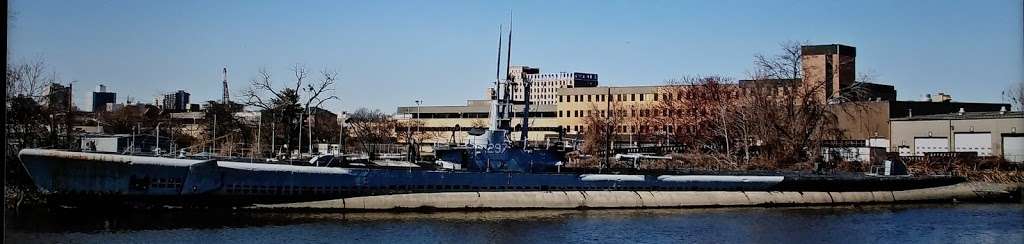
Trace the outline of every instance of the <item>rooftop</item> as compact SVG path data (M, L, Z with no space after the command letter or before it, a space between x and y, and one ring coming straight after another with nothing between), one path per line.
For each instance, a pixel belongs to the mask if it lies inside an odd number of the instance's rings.
M1017 118L1024 118L1024 111L1009 111L1003 112L996 111L992 112L976 112L952 113L942 114L926 115L896 118L892 118L893 121L910 121L933 120L955 120L978 119L994 119Z
M801 55L817 55L840 54L846 56L852 57L856 57L856 49L855 47L839 44L829 44L825 45L811 45L801 46Z

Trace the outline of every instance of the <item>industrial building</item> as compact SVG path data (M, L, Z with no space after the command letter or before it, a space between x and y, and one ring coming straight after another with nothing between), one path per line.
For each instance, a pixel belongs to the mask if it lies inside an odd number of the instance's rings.
M900 156L922 156L926 153L935 152L975 152L978 156L985 157L989 156L1002 157L1012 162L1024 162L1024 111L1003 111L993 112L961 112L944 114L922 115L891 119L891 140L888 147L890 152L898 152Z

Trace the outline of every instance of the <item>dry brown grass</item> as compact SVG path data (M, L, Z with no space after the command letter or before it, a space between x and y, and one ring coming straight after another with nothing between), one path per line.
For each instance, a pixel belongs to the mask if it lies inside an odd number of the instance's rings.
M958 175L965 176L969 181L980 182L1005 183L1024 183L1024 172L1017 170L962 170L957 172Z
M966 158L968 159L922 161L907 162L908 171L913 175L954 175L966 177L968 181L1002 183L1024 183L1024 172L1001 159L989 158ZM676 153L667 155L673 159L667 160L650 160L642 162L639 168L649 170L692 170L715 171L746 170L785 171L810 171L814 169L814 162L800 162L794 163L755 159L748 162L734 162L713 154ZM604 159L593 157L582 157L572 153L570 162L565 166L575 168L596 169L600 167ZM870 164L855 162L838 162L834 167L835 172L867 172L870 168ZM614 168L628 168L633 167L629 162L613 162L609 167Z

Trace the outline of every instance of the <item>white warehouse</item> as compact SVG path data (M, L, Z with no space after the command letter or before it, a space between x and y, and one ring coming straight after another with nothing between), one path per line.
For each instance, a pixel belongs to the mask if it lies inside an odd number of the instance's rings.
M975 152L980 156L1002 157L1012 162L1024 162L1024 111L1004 112L965 112L890 119L891 138L889 145L889 152L899 152L900 156L920 156L930 152Z

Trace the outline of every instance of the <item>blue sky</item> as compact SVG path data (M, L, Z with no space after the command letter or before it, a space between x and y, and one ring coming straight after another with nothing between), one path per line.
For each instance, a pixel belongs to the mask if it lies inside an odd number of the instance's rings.
M85 94L101 82L117 92L120 102L129 94L146 102L162 92L184 89L191 93L193 102L220 98L220 68L227 64L232 92L237 95L262 66L269 69L284 86L290 65L301 62L313 70L334 69L343 75L335 94L342 98L326 106L334 111L368 107L394 113L396 106L412 105L414 100L424 100L427 105L459 105L467 99L479 99L493 78L497 27L506 22L509 9L516 13L512 63L540 67L542 72L578 71L599 73L601 85L652 85L685 75L719 74L735 78L746 78L754 54L777 52L780 43L792 39L819 44L840 43L858 47L857 70L874 74L881 83L895 85L901 99L918 99L925 93L943 91L962 101L1001 102L1000 92L1013 84L1024 82L1024 24L1021 0L959 1L614 1L339 1L39 1L15 0L9 6L15 17L9 18L8 61L44 58L64 80L76 80L76 93ZM88 96L76 96L77 104L88 104Z

